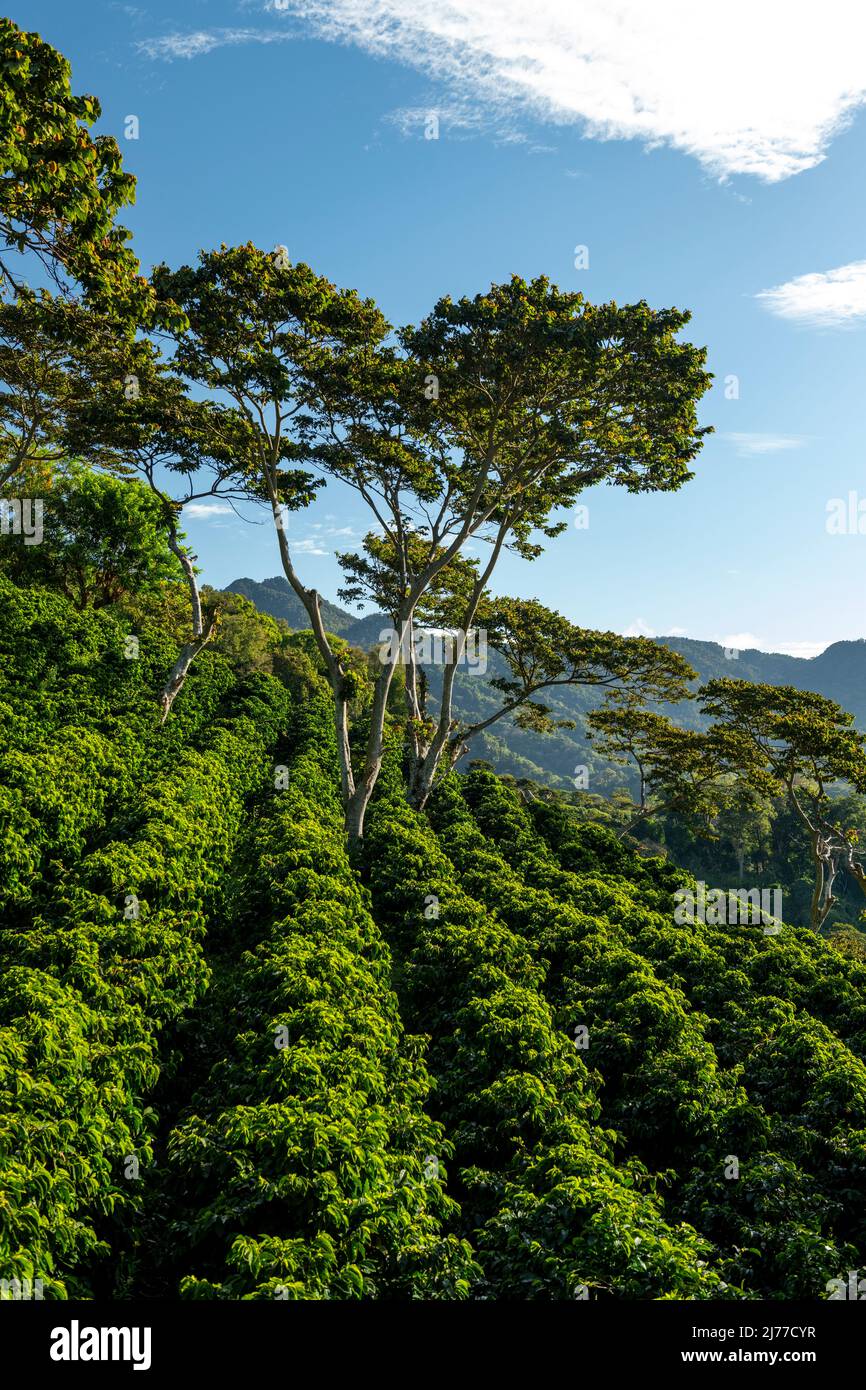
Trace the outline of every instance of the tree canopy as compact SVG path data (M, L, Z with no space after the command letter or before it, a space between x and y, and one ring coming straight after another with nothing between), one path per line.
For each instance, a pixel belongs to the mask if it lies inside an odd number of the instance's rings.
M633 492L675 490L686 482L706 429L697 424L696 403L709 385L704 351L677 339L689 315L646 306L589 305L580 294L562 292L542 277L529 283L516 277L470 300L443 298L420 324L394 334L376 306L276 254L249 245L201 254L198 266L154 271L156 291L181 307L187 327L177 334L173 367L191 381L229 397L248 426L247 446L236 455L251 497L267 500L274 518L284 574L306 609L332 686L347 826L357 838L382 764L389 691L401 653L414 648L413 630L423 612L447 605L457 635L445 669L438 718L426 722L412 670L406 683L413 764L409 784L413 803L422 807L455 745L452 712L455 674L499 558L507 547L529 560L541 553L540 538L558 535L566 524L559 515L589 486L605 481ZM324 629L317 595L298 575L284 513L308 505L328 477L353 487L370 510L373 525L362 554L344 558L349 594L384 599L398 635L375 680L362 767L355 769L350 748L350 701L345 670ZM490 547L482 563L467 562L464 547L475 540ZM562 653L556 670L568 669L568 653Z
M0 257L0 279L4 288L18 288L26 278L24 257L31 254L58 283L68 277L117 319L136 323L153 311L153 297L128 244L130 233L114 222L118 211L134 201L135 179L123 169L118 143L110 136L91 136L90 129L102 112L95 96L77 96L71 91L69 62L37 34L22 31L10 18L0 20L0 156L5 174L0 185L0 238L6 251Z

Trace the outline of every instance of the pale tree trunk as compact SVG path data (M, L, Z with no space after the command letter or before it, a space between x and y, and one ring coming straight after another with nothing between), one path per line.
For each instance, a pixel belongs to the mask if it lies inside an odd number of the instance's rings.
M344 807L348 805L355 791L355 786L351 760L348 725L348 699L346 693L347 672L329 644L322 619L318 592L303 585L297 575L290 554L278 497L270 474L266 468L265 475L277 537L281 563L286 579L306 610L317 646L325 663L334 698L335 729L341 777L341 794Z
M835 831L816 815L814 823L797 798L793 777L786 782L790 804L808 833L815 874L815 878L810 908L810 924L815 933L819 931L835 902L832 891L838 868L838 854L844 851L842 846L834 845Z
M363 835L366 811L381 769L384 751L384 732L389 692L406 628L411 628L414 598L401 614L398 650L384 665L375 683L364 767L360 777L356 779L352 764L348 722L347 671L329 643L321 613L318 591L303 586L294 568L275 489L268 477L268 483L282 567L287 580L307 612L318 649L325 663L334 698L336 736L341 776L341 792L349 841L359 840Z
M263 476L276 527L282 567L286 578L308 614L318 649L325 663L335 700L335 717L343 802L347 833L350 841L360 840L363 835L365 816L383 761L385 724L388 698L396 664L407 632L411 633L415 608L419 599L473 531L473 525L467 519L444 553L431 563L413 584L398 614L399 639L397 653L385 664L375 683L363 772L357 780L352 767L348 730L348 701L345 694L346 671L329 643L321 617L318 592L305 588L295 571L284 529L276 483L277 454L264 461ZM420 762L425 803L451 729L450 710L454 675L452 671L448 684L447 717L443 712L434 741L424 749L420 723L418 727ZM473 592L473 599L464 629L468 629L486 583L501 551L512 518L500 525L491 560ZM471 509L477 506L483 490L483 478L478 482L468 505ZM484 524L493 507L473 520L475 529ZM417 690L413 683L413 698L417 701ZM273 439L278 443L278 430Z
M815 880L810 911L810 924L817 934L835 902L832 891L836 873L836 867L831 846L817 830L812 833L812 854L815 867Z
M162 713L160 723L165 724L173 703L183 686L192 663L212 638L216 627L217 615L213 615L205 628L200 595L191 558L178 543L175 521L172 515L168 539L169 547L176 556L184 571L190 595L192 614L192 640L184 645L166 681L160 696Z
M498 560L507 532L514 519L510 518L501 524L488 563L474 585L463 614L462 628L458 630L451 661L444 668L439 716L433 737L427 744L422 756L417 760L409 790L410 803L417 809L423 810L430 797L444 755L448 749L448 766L453 766L463 752L462 741L453 739L456 726L453 717L453 694L458 664L463 653L467 636L474 622L483 592Z
M384 665L375 683L370 716L370 722L364 766L353 793L346 804L346 828L350 841L360 840L363 836L366 812L381 770L384 754L384 735L389 693L396 666L408 635L412 632L412 608L399 615L397 650Z

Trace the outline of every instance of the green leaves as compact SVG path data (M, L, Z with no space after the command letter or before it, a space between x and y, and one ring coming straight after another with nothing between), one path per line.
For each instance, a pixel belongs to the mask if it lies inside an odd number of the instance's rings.
M143 1101L159 1076L158 1036L204 991L210 974L201 949L204 922L244 812L244 797L264 776L264 751L286 719L286 692L264 676L237 690L226 711L208 710L207 684L202 680L203 708L212 718L204 752L189 746L173 759L156 740L152 716L136 726L136 696L111 680L111 640L119 634L115 615L81 615L54 595L20 591L0 580L5 591L0 628L3 685L15 699L16 717L4 721L4 802L0 807L0 894L5 927L0 937L0 1186L8 1196L0 1211L0 1273L21 1278L32 1265L56 1298L88 1294L90 1263L109 1251L102 1237L105 1215L134 1211L141 1190L124 1175L127 1156L149 1165L156 1115ZM33 650L51 636L53 660L62 662L63 690L86 723L71 724L42 667L42 688L28 689ZM103 680L127 708L114 726L99 686ZM49 630L60 610L60 637Z
M0 19L0 70L4 74L0 102L0 156L5 174L0 190L0 234L7 249L36 256L57 280L68 274L107 312L130 328L153 313L153 297L127 244L130 234L113 223L118 210L134 201L135 179L123 171L117 142L108 136L90 137L89 128L102 112L96 98L71 94L69 62L36 34L22 31L9 19ZM15 256L4 255L0 263L0 276L5 285L16 284L21 275Z
M711 1250L690 1228L667 1226L654 1196L637 1190L647 1175L639 1163L612 1161L610 1136L595 1125L599 1107L593 1079L546 998L547 962L509 915L513 875L496 855L482 856L462 883L466 858L446 856L423 818L405 809L393 794L375 803L363 849L377 915L389 924L394 948L402 959L402 1007L412 1026L431 1034L430 1065L437 1081L436 1108L453 1136L461 1186L463 1230L478 1250L485 1275L478 1291L486 1298L574 1299L580 1286L621 1297L721 1297L725 1286L707 1264ZM554 898L523 893L535 931L557 910ZM443 839L450 851L463 832L459 815ZM448 824L455 807L447 783L440 829ZM432 894L436 913L424 912Z
M256 827L249 848L249 878L234 935L245 935L246 951L226 981L227 1003L242 999L222 1057L169 1141L173 1181L187 1210L178 1227L196 1273L182 1282L184 1297L281 1298L461 1297L475 1270L467 1245L446 1232L456 1208L444 1191L445 1163L451 1150L439 1127L421 1111L430 1088L417 1039L405 1039L389 984L390 959L346 855L328 708L319 693L294 720L299 741L289 769L289 784ZM425 1166L429 1154L436 1156L433 1173Z
M544 525L553 507L571 505L586 486L606 480L635 491L676 489L691 476L688 469L706 431L696 425L695 402L709 386L704 352L675 340L690 317L675 310L652 311L644 302L631 306L591 305L578 294L560 291L543 276L528 283L517 276L470 300L443 298L417 328L404 328L399 338L419 374L433 373L438 382L438 398L427 403L420 389L418 412L428 431L441 433L455 456L442 471L466 499L486 477L482 506L496 504L496 515L513 507L527 525Z

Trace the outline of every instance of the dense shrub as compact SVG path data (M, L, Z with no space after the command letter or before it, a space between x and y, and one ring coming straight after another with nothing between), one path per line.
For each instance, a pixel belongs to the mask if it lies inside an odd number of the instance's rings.
M135 1166L150 1162L153 1116L144 1099L157 1077L159 1033L202 992L209 977L201 946L207 907L242 820L245 797L266 771L265 750L286 719L286 691L267 677L236 690L200 747L183 750L167 771L144 784L115 827L116 839L84 856L71 871L59 876L52 894L28 919L9 924L0 936L0 1172L0 1269L4 1278L40 1278L47 1293L60 1297L87 1292L86 1261L107 1250L97 1231L103 1216L136 1200Z
M443 1231L457 1211L444 1189L445 1163L451 1152L439 1126L422 1113L429 1086L420 1040L404 1035L390 983L390 958L347 857L327 703L310 701L301 720L287 788L276 789L244 852L249 868L236 920L231 967L225 964L223 996L216 992L216 1013L231 1009L231 1034L220 1043L221 1057L168 1142L173 1183L187 1206L173 1233L195 1275L182 1280L183 1295L202 1298L461 1298L476 1272L468 1245Z
M433 813L445 846L475 892L494 900L501 916L529 939L547 965L547 990L566 1028L582 1022L590 1032L589 1058L602 1074L604 1115L652 1167L673 1166L668 1211L691 1220L730 1256L737 1280L766 1297L815 1297L865 1242L864 1203L851 1195L864 1181L864 1068L859 1058L818 1019L793 1005L814 998L813 987L835 980L853 1008L857 988L856 967L837 963L824 945L802 929L783 928L778 936L765 935L760 926L675 924L672 888L686 877L662 862L639 860L601 832L579 846L584 827L566 829L559 818L534 812L569 862L581 865L582 873L564 872L535 832L532 815L515 793L486 771L477 768L461 786L451 780ZM602 877L586 857L598 843L620 873ZM766 989L766 978L784 976L788 964L795 982L777 996ZM803 965L811 955L812 990L806 984ZM722 975L725 985L708 992L706 984ZM787 1087L779 1084L780 1065L790 1078Z
M464 892L426 821L408 810L392 783L392 796L384 792L372 813L363 849L378 918L389 926L401 966L403 1004L408 1022L431 1035L430 1065L437 1079L436 1110L455 1142L464 1228L475 1244L484 1269L483 1296L557 1299L610 1294L627 1298L736 1296L709 1267L710 1247L686 1226L667 1226L643 1165L613 1159L613 1134L600 1128L593 1082L570 1038L557 1025L543 993L544 971L524 941Z

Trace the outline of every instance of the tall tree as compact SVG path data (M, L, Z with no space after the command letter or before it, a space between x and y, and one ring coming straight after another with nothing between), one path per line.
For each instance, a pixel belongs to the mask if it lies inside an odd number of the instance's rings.
M252 447L244 462L251 490L265 495L273 512L285 575L307 610L333 689L347 827L353 838L363 834L364 815L381 767L388 695L401 652L410 649L418 607L472 541L490 546L455 608L456 641L445 671L437 724L416 747L412 799L423 805L456 734L452 713L454 678L489 582L504 549L531 560L541 552L540 538L558 535L567 524L556 517L594 483L607 482L635 492L673 490L686 481L705 430L697 426L695 403L709 385L704 351L676 340L689 315L640 304L591 306L579 295L561 292L542 277L530 283L516 277L471 300L442 299L422 323L389 339L389 327L375 306L316 277L309 268L247 246L202 254L198 267L153 273L158 292L180 305L190 326L179 338L175 362L196 382L229 395L250 421ZM351 755L345 674L320 619L318 597L298 576L284 523L282 504L297 505L297 477L280 478L285 460L298 460L351 486L365 502L390 549L397 638L375 681L362 763L356 772ZM368 556L381 566L382 556L368 546Z
M121 477L135 477L146 483L161 518L169 550L175 556L189 592L191 630L159 695L164 723L197 655L212 641L219 619L219 603L203 604L196 568L196 557L185 542L181 528L182 510L191 503L218 497L236 499L246 494L236 461L248 446L248 429L242 415L218 401L193 399L184 381L171 370L150 340L129 341L121 337L92 344L92 351L75 353L70 364L71 392L63 415L62 438L72 453Z
M666 814L675 815L701 833L714 835L717 819L739 792L736 776L744 761L743 747L738 733L725 730L705 732L680 726L664 715L644 707L640 692L625 687L587 717L590 741L600 754L632 768L637 775L639 791L635 808L620 831L621 837L632 832L643 822Z
M64 466L70 452L63 432L69 410L76 408L75 362L114 351L117 337L114 325L71 300L42 291L21 290L11 301L0 302L0 488L17 487L42 472L47 485L52 473Z
M174 554L189 594L191 630L159 697L164 721L196 657L212 639L217 621L217 607L202 604L194 560L181 530L182 509L190 503L217 496L237 499L247 493L234 461L248 446L245 417L222 402L193 399L184 381L168 367L153 341L117 332L115 321L85 304L46 292L21 291L13 302L0 304L0 482L19 483L43 473L45 487L76 458L120 477L138 477L150 490L169 550ZM82 510L66 499L54 530L72 522L73 512L87 535L91 533Z
M1 18L0 25L0 153L4 174L0 184L0 289L21 289L26 273L26 255L34 257L59 285L73 280L106 311L133 324L153 314L153 295L128 244L130 232L114 223L120 208L134 201L135 179L123 170L118 143L109 136L92 137L89 129L102 113L94 96L72 95L69 62L37 34L23 31L10 19Z
M702 709L716 720L711 731L738 739L742 772L761 794L782 794L808 836L813 866L813 888L810 912L812 929L819 930L834 904L834 885L840 870L845 870L866 895L866 847L861 846L857 832L841 823L833 791L845 790L845 783L859 791L866 791L866 737L853 727L853 717L834 702L814 692L720 678L704 685L698 693Z
M63 592L80 609L105 607L133 596L145 598L167 582L177 582L182 572L167 544L162 510L151 491L136 479L122 480L72 463L55 479L48 494L43 541L40 545L5 548L0 553L0 561L11 578L18 584L46 584Z

